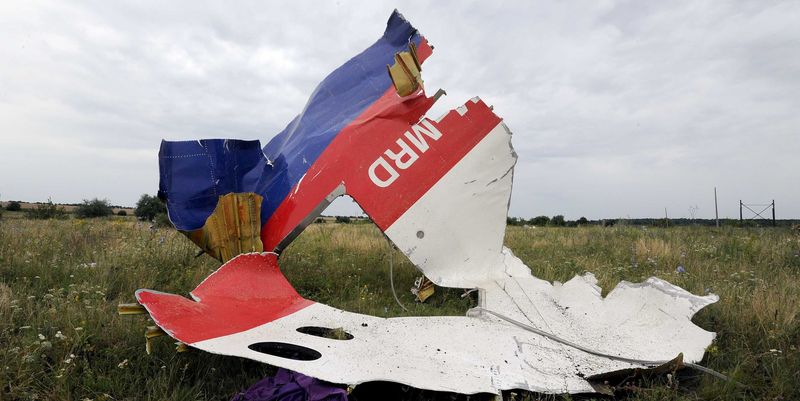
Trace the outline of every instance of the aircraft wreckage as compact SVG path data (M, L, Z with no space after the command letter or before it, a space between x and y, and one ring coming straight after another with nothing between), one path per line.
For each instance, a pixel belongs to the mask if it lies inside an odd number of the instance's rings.
M425 115L439 96L427 97L419 71L434 48L395 10L381 39L331 73L315 90L300 115L262 148L258 141L208 140L161 143L159 196L166 201L171 222L210 255L225 263L190 293L192 299L146 289L136 291L138 305L122 306L122 314L144 307L157 325L147 336L163 332L190 347L214 353L242 357L297 371L326 381L353 385L370 381L390 381L430 390L472 393L519 389L548 393L601 392L593 379L617 371L652 368L670 362L688 364L699 361L716 335L693 324L690 317L719 298L715 295L697 296L656 277L636 284L621 282L604 299L593 275L577 276L564 284L540 280L503 243L516 155L511 144L512 133L488 105L476 97L436 120ZM280 271L278 254L338 196L349 194L387 237L437 286L478 289L479 305L463 316L381 318L337 309L301 297ZM323 333L341 328L343 335L330 339Z

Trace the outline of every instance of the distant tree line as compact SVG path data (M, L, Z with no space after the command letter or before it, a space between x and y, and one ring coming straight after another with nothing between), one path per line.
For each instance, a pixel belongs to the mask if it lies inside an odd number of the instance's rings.
M630 218L589 220L584 217L574 220L565 220L563 215L556 215L551 218L546 216L539 216L528 219L516 217L507 217L507 225L514 226L543 226L566 227L575 227L587 225L605 226L606 227L620 225L645 226L656 227L689 226L716 226L716 219L708 219L672 218L671 219L659 218ZM772 225L772 221L754 220L748 220L740 221L737 219L726 219L719 220L721 226L738 227L767 227ZM786 219L782 220L776 220L776 225L780 227L793 227L800 224L800 220L796 219Z
M67 217L67 213L63 207L53 203L50 198L46 203L37 203L35 207L31 209L27 209L25 212L26 216L31 219L63 219Z
M584 217L579 218L578 220L572 221L565 220L564 215L557 215L550 217L543 215L527 219L516 217L507 217L507 225L514 226L535 226L574 227L589 224L589 221Z
M82 219L104 217L114 215L114 208L120 209L115 215L127 217L128 213L122 206L111 205L107 199L92 198L94 199L84 199L82 203L72 204L54 204L51 198L44 202L29 203L32 207L23 208L21 201L9 201L6 205L5 210L15 212L20 211L24 212L26 217L32 219L61 219L69 217L69 213L64 206L73 206L72 212L76 218ZM156 197L145 194L140 197L133 214L139 219L159 223L168 220L164 203Z
M316 218L314 222L320 224L325 224L327 219L333 218L334 223L347 224L365 224L372 223L372 221L369 217L361 216L340 216L336 216L326 217L320 217Z
M568 220L562 215L557 215L550 217L542 215L528 219L519 217L507 217L507 226L528 226L575 227L588 225L605 226L627 225L661 227L680 226L716 226L716 219L675 218L671 219L661 218L634 218L590 220L585 217L581 217L576 220ZM133 214L140 220L153 222L157 226L171 226L167 213L166 205L159 197L143 194L137 202ZM54 204L50 198L47 202L36 202L33 208L23 209L20 201L9 201L4 209L12 212L23 211L28 219L60 219L67 218L69 214L62 205ZM75 207L74 213L77 218L92 218L110 216L114 214L113 208L123 209L119 206L112 206L107 199L84 199L81 204L71 204ZM745 227L772 226L772 221L727 219L719 219L721 226L738 227ZM342 224L364 224L373 222L369 217L357 216L335 216L335 222ZM800 220L796 219L775 220L778 227L795 227L800 225ZM125 210L119 210L116 215L124 217L128 214ZM325 223L325 219L319 216L314 223Z
M101 200L97 198L89 200L85 200L75 208L75 214L77 218L92 218L109 216L113 214L113 210L109 203L106 199Z

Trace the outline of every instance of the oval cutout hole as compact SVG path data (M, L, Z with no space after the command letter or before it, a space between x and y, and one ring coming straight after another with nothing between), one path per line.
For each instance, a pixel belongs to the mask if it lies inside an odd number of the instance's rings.
M277 342L260 342L249 345L248 348L254 351L278 357L301 361L310 361L318 359L322 356L318 351L302 346L292 344Z
M354 336L340 328L333 329L324 327L310 326L305 326L297 329L298 332L309 335L331 339L340 340L350 340L354 338Z

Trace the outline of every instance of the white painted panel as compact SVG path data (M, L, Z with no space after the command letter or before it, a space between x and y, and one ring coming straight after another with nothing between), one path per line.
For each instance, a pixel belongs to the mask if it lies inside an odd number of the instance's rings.
M508 318L590 350L625 358L654 361L670 360L682 352L687 362L698 362L715 335L691 323L691 317L700 309L718 300L715 295L696 296L655 277L638 284L622 282L604 299L593 275L577 276L563 284L547 282L532 276L528 267L502 244L516 156L510 144L511 134L501 122L392 225L385 233L433 282L446 287L479 288L480 307L463 317L412 317L385 319L340 310L316 303L277 320L245 331L190 344L197 348L215 353L239 356L287 368L331 382L356 384L368 381L394 381L425 389L463 393L496 392L506 389L522 389L548 393L569 393L594 391L584 377L644 365L616 360L590 353L510 323ZM316 349L322 356L317 360L301 361L260 353L247 347L257 342L282 342ZM302 326L342 328L355 337L350 340L334 340L296 332ZM504 320L486 311L504 315Z
M504 124L500 123L394 223L384 232L430 280L441 286L470 288L487 279L503 277L501 252L516 155L510 145L511 133Z
M380 380L394 381L425 389L466 393L495 392L506 389L524 389L548 393L569 393L594 391L582 377L643 365L618 361L590 354L544 337L487 314L459 317L414 317L385 319L343 311L321 304L314 304L291 315L246 331L196 343L191 346L210 352L245 357L290 369L328 381L352 384ZM697 297L658 279L635 285L621 284L604 300L600 296L592 275L574 278L563 285L554 285L532 277L514 277L483 284L485 297L482 306L591 349L623 357L657 361L671 359L683 352L688 362L698 361L714 335L692 324L690 320L693 311L716 300L714 296ZM247 348L253 343L270 341L283 342L307 347L322 353L322 358L312 361L299 361L260 353ZM297 329L304 326L342 328L355 337L350 340L336 340L299 333ZM618 309L618 301L631 302L631 308Z

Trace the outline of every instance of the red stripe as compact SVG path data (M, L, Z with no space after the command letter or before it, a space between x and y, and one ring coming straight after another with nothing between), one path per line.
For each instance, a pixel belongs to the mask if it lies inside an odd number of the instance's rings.
M178 295L142 290L137 291L137 300L146 307L151 316L161 328L178 340L188 344L232 334L247 330L289 315L314 303L301 297L280 272L275 254L247 254L238 256L226 263L199 285L191 294L200 300L196 302Z
M390 226L421 197L431 188L491 131L501 120L483 102L475 103L467 102L468 112L462 117L456 112L450 112L440 123L430 122L441 132L442 137L436 141L428 139L429 149L423 153L419 152L419 159L407 169L400 171L400 177L386 188L377 187L370 179L367 173L367 168L386 148L396 150L400 148L395 142L409 127L397 131L385 141L369 143L358 142L352 151L365 156L360 170L348 169L349 173L345 181L347 191L372 218L378 227L384 231ZM380 123L374 132L383 132Z
M423 153L418 151L419 157L408 169L400 171L400 177L387 188L379 188L368 177L368 167L388 149L395 151L400 147L394 142L415 124L433 104L433 100L421 93L401 99L391 87L383 96L350 124L344 128L309 169L305 176L278 208L262 228L262 239L265 249L273 249L335 189L340 183L344 183L346 190L382 230L386 229L423 195L501 121L483 102L467 103L467 113L463 116L451 111L440 123L431 122L443 134L439 140L428 139L429 149ZM425 41L419 48L420 58L424 60L432 51Z

